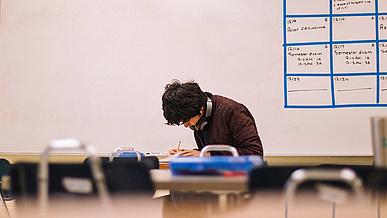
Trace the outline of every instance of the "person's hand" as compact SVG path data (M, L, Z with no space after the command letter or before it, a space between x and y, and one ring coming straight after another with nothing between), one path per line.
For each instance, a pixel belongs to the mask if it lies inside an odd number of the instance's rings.
M180 156L198 156L200 155L200 151L194 150L186 150L182 151L179 155Z
M195 150L185 150L183 151L178 155L183 156L200 156L201 151ZM210 153L208 152L203 156L210 156Z
M173 149L169 150L169 152L167 156L168 156L168 157L176 154L180 152L185 151L185 149Z

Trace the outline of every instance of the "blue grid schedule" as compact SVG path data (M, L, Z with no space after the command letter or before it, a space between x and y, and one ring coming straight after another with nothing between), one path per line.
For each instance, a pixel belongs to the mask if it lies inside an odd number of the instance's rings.
M326 108L349 107L387 107L387 0L285 0L283 5L284 61L284 108Z

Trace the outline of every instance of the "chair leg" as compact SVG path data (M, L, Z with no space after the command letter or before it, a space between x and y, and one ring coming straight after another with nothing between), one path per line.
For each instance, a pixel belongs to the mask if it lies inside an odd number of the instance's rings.
M4 212L5 213L7 218L10 218L10 214L7 206L5 202L5 201L2 190L0 190L0 199Z
M289 209L288 206L289 208L288 203L288 199L285 199L285 218L288 218L288 211Z

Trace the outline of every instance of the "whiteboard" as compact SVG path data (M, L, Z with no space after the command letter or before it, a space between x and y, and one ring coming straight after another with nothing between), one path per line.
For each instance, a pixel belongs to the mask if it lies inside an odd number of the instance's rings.
M284 4L284 29L285 87L285 107L302 108L312 108L323 107L327 108L346 107L387 107L387 92L386 85L387 71L385 67L387 60L386 44L387 40L387 4L379 4L379 0L355 1L333 1L319 0L307 3L299 0L286 0ZM312 4L314 8L310 9Z
M1 0L0 39L0 153L40 153L53 138L76 138L97 148L98 153L105 154L118 147L129 146L145 152L165 152L177 146L178 141L182 141L181 148L192 148L196 147L191 131L182 127L168 127L162 115L161 98L165 85L175 79L186 81L193 79L199 83L203 90L229 97L245 104L255 117L266 155L371 155L370 117L387 115L385 108L284 108L283 9L283 1L245 0L199 0L191 1L169 0L65 0Z

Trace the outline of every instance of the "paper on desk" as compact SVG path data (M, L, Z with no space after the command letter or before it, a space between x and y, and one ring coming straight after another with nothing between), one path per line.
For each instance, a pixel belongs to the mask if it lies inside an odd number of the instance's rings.
M178 157L179 157L181 152L179 152L169 157L165 158L159 160L159 163L168 163L172 160Z

